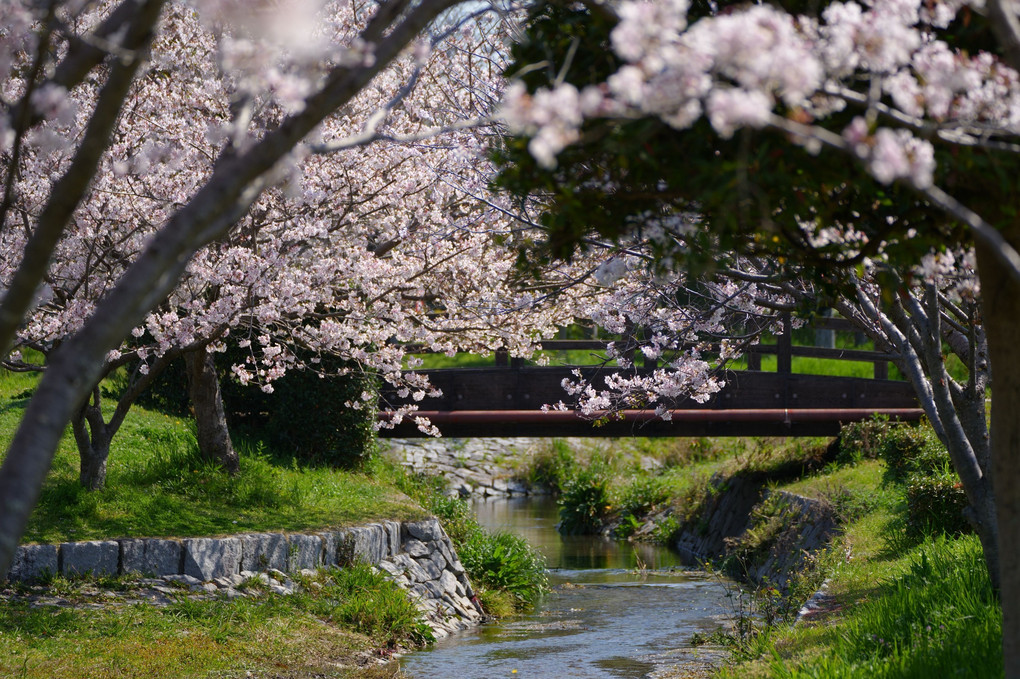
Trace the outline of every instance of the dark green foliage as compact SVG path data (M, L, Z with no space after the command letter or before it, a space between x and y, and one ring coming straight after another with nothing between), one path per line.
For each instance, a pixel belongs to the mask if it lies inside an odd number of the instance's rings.
M916 473L909 478L907 484L907 525L910 532L915 535L944 533L950 535L957 535L971 532L972 528L965 518L964 511L968 505L965 492L957 476L953 473L943 474L924 474Z
M339 374L351 367L345 361L323 356L320 363L312 364L316 369L294 369L274 382L272 393L267 393L254 385L244 386L231 379L222 379L224 403L232 426L239 425L278 452L292 455L303 462L345 468L359 467L374 448L374 425L376 413L377 384L375 379L354 369L347 374ZM244 359L227 354L222 364L227 365ZM359 411L346 406L347 401L361 403L362 407ZM369 401L362 400L363 392L372 395Z
M899 423L881 419L875 419L845 425L840 432L837 462L854 463L863 459L881 459L886 462L889 479L896 482L904 482L912 474L941 474L952 469L949 454L930 426Z
M495 185L519 196L540 194L548 208L541 218L548 232L548 244L523 243L522 263L532 263L550 255L567 258L582 245L587 234L594 231L607 238L618 238L646 221L644 215L697 211L710 227L687 235L683 251L659 252L691 271L711 272L726 264L724 253L737 252L769 257L776 264L795 261L821 288L836 283L836 260L843 267L853 267L881 241L891 256L913 262L930 247L930 240L893 237L892 229L903 230L922 224L935 237L934 225L925 213L928 208L900 187L879 184L855 163L834 163L829 153L811 154L777 133L744 129L730 139L721 139L703 117L687 130L676 130L655 118L624 121L588 120L582 129L581 139L558 155L556 168L541 168L527 150L528 138L507 139L493 154L500 171ZM608 40L615 20L594 7L556 1L540 4L533 10L524 40L513 48L510 76L520 67L544 64L520 76L530 92L562 79L580 89L603 82L620 67ZM859 257L847 260L841 244L815 248L805 238L799 219L807 215L823 224L853 223L870 237ZM849 111L832 117L835 129L842 129L854 114Z
M840 434L839 461L850 464L864 458L885 460L888 481L906 486L907 502L907 528L909 533L916 536L932 533L960 534L971 531L963 513L968 504L960 479L953 469L948 452L929 425L913 426L876 419L844 426Z
M559 532L567 534L595 534L602 528L605 519L612 507L610 493L611 475L600 458L594 458L587 467L578 468L563 486L558 502L560 509Z
M887 419L875 418L847 424L841 428L838 440L838 450L837 461L846 464L853 464L864 459L876 459L880 457L885 438L891 426Z
M266 393L257 384L242 385L232 377L231 366L245 361L249 350L232 347L225 353L216 356L224 405L231 428L239 427L252 437L264 441L274 451L293 456L304 463L350 468L357 468L374 449L374 427L378 386L375 378L354 369L347 374L340 374L352 366L341 360L322 356L317 363L312 363L312 355L303 356L315 369L293 369L272 384L272 393ZM191 408L183 359L171 363L139 402L170 414L187 415ZM346 407L347 401L363 403L361 411ZM362 400L363 392L372 395L369 401Z
M183 358L177 358L169 363L155 379L146 391L138 398L137 403L147 408L168 414L183 417L189 415L191 406L188 390L185 362Z
M919 474L925 476L952 474L952 467L948 452L931 428L926 426L912 427L901 426L890 430L883 443L880 456L886 461L888 473L893 480L900 482L906 481L910 476Z

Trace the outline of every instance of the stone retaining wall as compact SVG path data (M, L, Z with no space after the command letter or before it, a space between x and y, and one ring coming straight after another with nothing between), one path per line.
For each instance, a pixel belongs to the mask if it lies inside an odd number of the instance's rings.
M826 547L839 530L837 521L828 503L782 491L768 491L757 479L741 476L713 480L700 517L683 527L674 542L674 547L688 563L694 565L721 560L740 552L747 544L754 510L771 497L776 530L750 559L743 563L742 577L755 584L769 583L785 591L792 575L798 572L820 550Z
M530 487L513 478L513 461L529 456L539 443L536 439L485 438L457 439L444 438L440 439L390 439L390 454L400 463L413 472L440 475L447 480L448 495L467 497L502 497L541 494L543 489Z
M478 623L483 616L464 569L440 523L434 518L416 522L389 521L309 534L259 533L213 538L164 539L146 538L19 546L7 578L14 581L30 581L53 573L70 577L83 574L108 575L186 576L204 582L233 577L243 573L274 571L288 573L328 566L344 566L360 560L374 565L411 594L438 638Z

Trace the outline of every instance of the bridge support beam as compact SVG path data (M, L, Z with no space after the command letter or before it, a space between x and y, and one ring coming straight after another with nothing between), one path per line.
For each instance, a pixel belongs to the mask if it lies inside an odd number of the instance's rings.
M653 410L628 410L593 420L583 418L573 411L506 410L496 411L420 411L415 415L427 417L448 437L550 437L573 436L583 437L744 436L831 436L837 434L843 424L882 415L894 420L919 421L924 413L920 408L841 408L837 409L697 409L669 411L670 420L661 419ZM381 429L380 436L390 438L411 438L424 436L412 422L405 422L392 429ZM393 413L380 412L380 421L389 421Z

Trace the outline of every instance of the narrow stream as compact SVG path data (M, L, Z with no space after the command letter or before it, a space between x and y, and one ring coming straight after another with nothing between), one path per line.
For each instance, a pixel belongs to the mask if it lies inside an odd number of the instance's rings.
M733 611L724 584L714 577L683 568L677 555L662 547L614 542L586 536L560 536L555 528L557 509L553 499L518 499L479 501L473 505L479 520L485 527L516 532L547 557L552 592L528 615L483 626L436 643L432 648L404 656L401 669L415 679L438 677L464 679L582 677L586 679L699 676L698 670L717 664L722 655L718 649L692 648L688 642L695 631L712 632Z

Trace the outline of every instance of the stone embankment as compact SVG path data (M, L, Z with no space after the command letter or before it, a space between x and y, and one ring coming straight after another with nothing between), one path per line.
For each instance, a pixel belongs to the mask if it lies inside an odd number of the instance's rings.
M689 563L696 564L732 559L736 566L737 574L753 584L767 584L786 591L791 579L808 567L819 551L826 548L840 528L831 504L824 501L765 488L759 479L739 475L734 477L713 479L701 512L695 520L684 525L674 538L673 546Z
M379 568L412 596L438 638L478 623L483 617L464 568L437 519L412 522L389 521L311 534L246 534L215 538L161 539L130 539L19 546L8 580L25 582L42 578L51 573L70 577L86 574L109 576L139 574L138 586L127 599L162 604L185 589L198 595L237 597L265 588L282 595L292 594L298 586L290 576L299 573L309 578L319 567L344 566L361 560ZM60 603L40 597L42 603ZM251 588L252 580L262 581Z
M392 439L390 454L399 462L415 473L438 474L447 479L449 494L464 497L497 497L518 496L542 493L541 489L530 487L524 483L514 479L514 472L540 443L540 439L510 438L487 438L457 439L444 438L440 439Z

